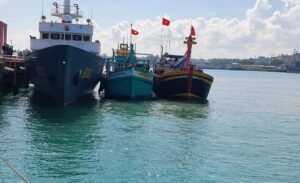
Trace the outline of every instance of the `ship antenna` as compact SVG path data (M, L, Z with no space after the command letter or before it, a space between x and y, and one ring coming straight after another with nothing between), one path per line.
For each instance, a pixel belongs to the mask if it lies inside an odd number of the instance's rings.
M44 16L44 0L42 0L42 16Z
M91 6L91 20L93 20L93 6Z
M46 16L44 14L44 0L42 0L42 13L41 20L43 23L46 19Z
M93 10L94 0L92 0L91 5L91 14L90 17L91 15L91 20L93 20Z

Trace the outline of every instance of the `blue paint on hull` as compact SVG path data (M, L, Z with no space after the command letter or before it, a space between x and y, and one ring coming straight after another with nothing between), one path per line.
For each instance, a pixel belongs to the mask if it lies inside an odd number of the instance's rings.
M119 98L130 99L151 99L153 95L153 75L152 73L136 71L132 68L131 68L127 70L118 71L109 73L106 80L105 87L105 96L108 98L114 98L121 99Z
M104 59L96 55L68 45L59 45L40 50L33 53L30 60L26 61L30 80L34 85L36 91L46 95L45 96L51 97L56 103L63 105L70 104L78 98L92 92L100 79L104 63Z

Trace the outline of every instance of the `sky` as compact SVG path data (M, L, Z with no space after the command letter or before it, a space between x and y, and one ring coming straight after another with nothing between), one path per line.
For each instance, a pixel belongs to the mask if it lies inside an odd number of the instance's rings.
M297 47L300 37L300 0L209 0L153 0L149 1L141 0L71 0L71 3L78 3L84 13L85 19L92 17L95 28L94 39L100 40L101 44L101 52L111 56L111 48L115 48L123 39L127 40L129 32L130 23L133 23L134 28L141 33L134 37L134 41L137 45L137 52L159 54L161 43L167 48L168 28L161 25L162 16L171 20L170 33L170 37L171 47L167 50L174 54L184 54L186 47L183 43L184 39L189 33L190 26L193 25L196 30L198 43L193 49L192 57L197 58L244 58L262 56L273 56L285 53L292 53ZM29 35L38 36L38 23L42 14L42 0L0 0L0 19L8 24L9 28L9 32L8 39L11 40L15 48L20 49L30 48ZM49 21L57 19L50 15L53 8L53 0L44 0L44 13ZM58 3L63 3L63 0L57 0ZM163 40L161 40L161 31L163 35Z

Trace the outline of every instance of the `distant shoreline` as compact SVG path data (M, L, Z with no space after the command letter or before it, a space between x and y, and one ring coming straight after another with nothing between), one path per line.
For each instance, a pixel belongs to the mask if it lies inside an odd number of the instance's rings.
M255 70L239 69L232 69L216 68L201 68L204 70L219 70L234 71L245 71L260 72L268 72L279 73L283 73L296 74L300 74L300 70L299 72L290 72L286 71L272 70Z

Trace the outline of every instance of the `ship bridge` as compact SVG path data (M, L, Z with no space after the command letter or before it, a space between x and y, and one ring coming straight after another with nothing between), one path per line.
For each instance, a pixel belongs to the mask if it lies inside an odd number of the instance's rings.
M63 5L59 5L57 2L53 3L54 9L52 12L52 16L60 17L61 22L46 21L46 17L42 15L41 21L39 24L39 30L40 34L38 39L31 36L31 42L30 46L31 50L36 51L34 50L39 50L53 46L60 45L68 45L73 46L91 53L100 54L100 49L101 43L97 40L93 42L93 27L92 23L90 19L87 20L85 24L78 23L79 19L83 17L78 4L70 5L70 0L65 0ZM74 19L77 23L72 23Z

